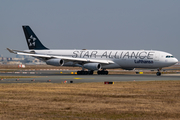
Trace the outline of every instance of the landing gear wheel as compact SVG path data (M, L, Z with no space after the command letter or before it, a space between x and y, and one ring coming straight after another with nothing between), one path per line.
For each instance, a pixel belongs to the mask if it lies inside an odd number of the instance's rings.
M94 71L92 70L87 72L89 72L89 75L93 75Z
M161 76L161 72L157 72L156 74L157 76Z
M77 71L77 75L80 75L81 73L81 71Z
M82 75L88 75L88 71L83 71L84 74Z
M77 71L77 75L84 75L85 73L85 71Z
M93 75L93 71L77 71L77 75Z
M101 70L103 71L97 71L97 74L100 75L108 75L108 71Z

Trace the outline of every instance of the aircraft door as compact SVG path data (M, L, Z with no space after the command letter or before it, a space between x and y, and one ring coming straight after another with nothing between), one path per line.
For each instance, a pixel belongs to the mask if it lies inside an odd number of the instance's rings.
M160 54L156 52L155 55L154 61L155 59L155 61L159 61L159 58Z

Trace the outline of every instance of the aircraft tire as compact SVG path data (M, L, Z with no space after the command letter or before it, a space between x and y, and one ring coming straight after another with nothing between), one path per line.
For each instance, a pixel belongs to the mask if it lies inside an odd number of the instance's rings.
M161 76L161 72L157 72L156 74L157 76Z
M77 75L93 75L93 71L77 71Z
M84 75L88 75L88 71L84 71Z
M108 75L108 71L97 71L97 74L100 75Z
M93 71L94 72L92 69L90 72L89 70L89 75L93 75Z
M84 73L84 71L77 71L77 75L83 75Z
M77 75L80 75L80 71L77 71Z

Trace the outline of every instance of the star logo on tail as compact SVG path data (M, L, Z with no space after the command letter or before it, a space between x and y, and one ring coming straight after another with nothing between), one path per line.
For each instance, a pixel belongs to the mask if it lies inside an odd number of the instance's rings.
M29 39L28 40L29 46L35 46L35 44L36 38L31 35Z

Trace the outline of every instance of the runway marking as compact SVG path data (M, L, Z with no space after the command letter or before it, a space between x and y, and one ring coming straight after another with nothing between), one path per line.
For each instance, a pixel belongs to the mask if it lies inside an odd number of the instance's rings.
M72 78L75 79L84 79L82 78Z

